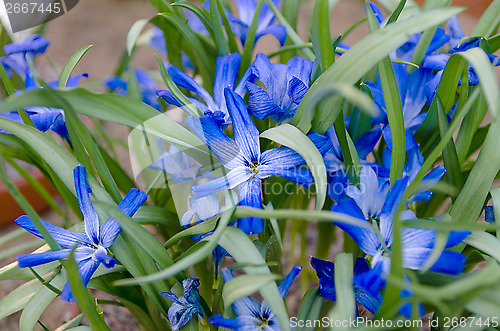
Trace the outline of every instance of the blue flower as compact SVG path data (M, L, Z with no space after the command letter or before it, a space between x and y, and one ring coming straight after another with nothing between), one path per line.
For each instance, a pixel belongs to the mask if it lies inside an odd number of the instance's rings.
M74 256L85 287L101 263L107 268L113 267L116 261L107 249L112 245L121 231L121 227L115 219L111 217L100 227L98 216L91 203L89 195L91 191L87 183L85 166L77 166L74 170L75 187L80 209L84 218L85 233L76 233L43 221L42 222L45 227L62 249L60 250L22 255L16 258L20 268L31 267L68 258L72 249L76 246ZM147 199L147 194L137 189L131 189L119 204L118 209L128 216L132 217L138 209ZM15 223L34 235L43 238L33 222L28 216L24 215L15 220ZM68 282L60 295L64 301L75 301Z
M420 127L427 113L420 113L426 103L426 85L433 77L432 70L420 68L413 71L411 76L407 71L405 66L400 64L393 65L402 103L405 128L406 144L406 150L408 151L416 145L413 133ZM364 83L370 88L375 104L377 113L374 115L373 124L384 124L383 135L388 147L392 149L392 135L388 121L385 101L380 81L378 79L376 83L369 81Z
M214 326L226 328L238 331L251 331L256 330L277 331L281 331L281 327L278 320L265 301L261 305L255 300L249 297L245 297L235 301L231 306L236 318L225 318L221 315L214 315L210 317L209 322ZM283 299L286 295L291 285L303 268L296 265L292 269L279 285L278 288ZM234 278L232 271L227 269L223 269L222 273L225 283Z
M312 183L313 178L309 169L296 167L305 164L305 160L296 152L289 148L283 147L266 150L262 154L260 150L259 133L249 114L242 98L227 87L224 92L233 127L235 140L230 139L227 135L223 133L214 121L206 117L196 118L192 117L192 121L198 121L195 130L226 169L231 170L224 176L216 179L193 187L194 198L206 196L222 190L232 189L238 186L238 193L240 205L249 206L256 208L262 208L261 180L273 176L279 176L289 179L309 188ZM238 220L237 227L248 234L254 234L262 232L265 224L261 218L247 217ZM323 154L332 146L326 137L313 132L309 137ZM197 123L193 123L193 128Z
M413 314L413 302L409 301L405 303L399 308L398 312L407 318L411 318ZM410 288L405 288L400 291L400 298L403 299L408 299L413 297L413 293ZM425 314L425 310L423 305L421 302L417 302L417 309L419 316L417 317L421 317ZM408 276L405 275L404 279L406 284L411 285L411 282Z
M168 72L174 83L188 90L193 92L204 100L205 104L193 98L189 98L195 105L205 116L213 119L219 126L224 127L229 123L229 116L227 111L224 93L224 89L229 88L234 91L239 95L243 97L246 91L245 83L254 79L252 72L248 70L236 86L236 80L241 61L241 57L237 52L232 54L224 55L217 57L215 75L213 96L208 93L201 85L188 75L171 65L168 67ZM157 95L162 98L168 103L184 109L180 103L169 90L158 90Z
M309 60L298 57L294 57L290 59L287 65L276 63L272 65L266 55L258 53L251 69L254 74L262 83L265 87L267 91L250 82L246 84L249 94L249 103L248 108L250 113L261 120L271 115L277 122L281 122L290 118L293 116L298 105L308 90L313 66L313 62Z
M345 197L345 190L349 184L347 171L353 171L353 169L346 169L346 167L340 145L333 125L327 130L326 135L332 143L332 148L324 156L324 160L327 172L328 186L328 194L335 204L336 203ZM382 131L382 127L379 125L363 135L354 142L355 147L362 164L372 166L377 173L389 176L389 171L375 163L371 163L365 160L367 156L371 153L381 137Z
M29 70L27 59L28 57L32 59L36 55L43 54L46 50L50 42L48 39L42 37L38 34L27 37L22 43L12 43L4 46L4 49L6 56L0 58L0 62L6 69L8 74L11 75L14 70L21 78L26 79L26 74Z
M429 191L435 184L441 180L446 171L443 166L437 166L427 173L419 184L413 196L406 200L407 204L411 202L420 201L427 201L434 192ZM418 144L408 151L408 155L404 170L404 176L408 176L408 184L413 181L420 170L424 162L424 158L419 150L419 146ZM383 163L385 168L389 169L391 164L392 152L390 149L386 148L383 153Z
M384 286L385 282L377 273L369 268L365 258L358 257L354 266L353 283L354 294L357 301L360 304L373 314L376 314L382 305L383 299L380 289ZM311 265L315 270L320 282L320 295L327 300L336 301L336 296L334 272L335 267L333 262L321 260L315 257L311 257Z
M191 182L197 179L199 171L202 167L202 165L176 147L171 145L168 151L166 151L148 167L154 170L161 170L171 175L174 182L178 184L183 184Z
M239 18L234 16L229 11L225 11L233 33L239 37L243 45L245 44L252 21L255 14L258 0L236 0L236 5L239 12ZM264 1L258 16L258 24L254 44L263 36L269 34L274 35L282 47L285 44L286 38L286 28L281 25L273 25L276 17L268 5ZM276 7L280 6L281 0L272 0Z
M134 68L134 72L142 98L143 102L158 110L161 110L161 105L156 95L157 85L155 81L146 71ZM127 80L118 76L114 76L107 79L103 81L104 86L105 86L111 91L120 95L127 96Z
M375 228L368 230L354 225L334 223L351 236L361 250L372 258L371 263L373 269L381 270L383 278L390 272L393 236L393 224L396 211L402 200L408 181L407 176L398 180L390 190L390 183L386 181L379 185L376 175L370 167L364 167L360 179L360 189L353 186L347 187L347 194L353 199L346 199L337 205L332 206L332 211L342 213L363 220L371 222ZM432 230L409 228L403 228L401 232L401 239L403 263L403 267L419 271L425 264L433 252L436 236L436 232ZM455 275L463 271L466 259L464 255L456 251L444 250L436 262L429 268L434 271ZM466 231L455 231L450 233L445 248L449 248L460 244L471 233ZM410 210L404 210L399 215L400 220L409 220L416 219L415 214Z
M44 132L51 130L55 132L65 140L69 140L69 135L65 123L64 111L58 108L39 106L30 106L24 108L35 126L39 131ZM77 86L82 77L88 77L88 74L83 73L73 77L70 76L66 85L67 88L73 88ZM13 111L0 114L1 117L5 118L24 124L23 120L17 111ZM29 72L29 71L26 72L25 91L27 91L38 88L35 83ZM58 81L48 82L48 85L53 88L57 88L58 84ZM0 128L0 133L5 133L9 134L11 133ZM15 90L17 94L22 94L23 92Z
M189 199L190 205L190 209L183 216L181 220L181 225L187 228L196 216L197 219L194 224L195 225L208 220L216 216L220 213L219 198L217 195L213 194L198 199L192 198ZM217 277L220 266L225 256L230 256L222 246L218 245L212 252L215 275ZM192 236L193 241L198 242L214 233L214 230L209 232Z
M203 318L203 309L200 303L200 296L198 288L200 285L199 279L195 278L189 278L182 281L183 291L183 295L180 297L168 292L163 292L159 294L165 297L173 303L168 310L168 318L172 330L175 331L180 329L186 325L195 314Z
M493 206L486 206L484 207L485 215L485 221L489 223L494 223L496 222L495 213L494 215L494 210Z

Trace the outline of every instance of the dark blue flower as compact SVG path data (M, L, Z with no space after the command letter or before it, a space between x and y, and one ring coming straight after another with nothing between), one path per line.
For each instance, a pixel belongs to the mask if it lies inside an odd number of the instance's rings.
M228 10L226 13L229 23L234 34L239 37L243 45L245 44L252 21L255 14L258 0L235 0L239 13L239 18L233 15ZM263 36L269 34L275 36L282 47L285 43L286 39L286 28L281 25L273 25L276 17L266 2L264 2L258 16L258 24L254 44ZM277 8L280 4L281 0L271 0Z
M31 267L68 258L72 250L76 246L74 256L85 287L101 263L107 268L113 267L116 262L115 258L109 253L108 249L113 243L121 231L121 227L115 219L111 217L100 227L98 216L92 205L89 194L91 190L87 183L85 166L77 166L74 170L75 187L80 209L84 218L85 233L76 233L43 221L42 222L45 227L62 249L60 250L29 254L18 256L17 260L20 268ZM138 209L147 199L147 194L137 189L131 189L119 204L118 209L128 216L132 217ZM33 222L28 216L24 215L15 220L15 223L34 235L43 238ZM64 301L75 301L68 282L60 295Z
M324 160L327 172L328 186L328 194L335 204L336 203L345 197L345 190L348 186L348 171L353 171L353 169L346 169L346 167L340 145L333 125L326 133L332 143L332 148L324 156ZM389 176L389 172L386 168L382 167L375 163L371 163L365 160L367 156L371 153L381 137L382 131L382 125L377 125L371 130L363 135L354 142L354 146L363 165L367 165L373 167L377 173Z
M225 176L216 179L193 187L193 193L196 198L206 196L222 190L232 189L238 186L238 197L241 205L262 208L261 180L273 176L279 176L289 179L309 188L312 183L313 178L309 169L297 168L306 162L298 153L287 147L274 148L260 153L259 132L249 114L242 98L230 89L226 88L225 95L227 106L232 123L235 140L230 139L217 125L212 119L206 117L196 118L192 117L192 126L208 147L213 152L224 167L230 170ZM238 219L237 227L249 235L262 232L264 228L263 219L254 217ZM325 137L316 133L308 135L323 155L331 146L329 140Z
M58 108L39 106L30 106L24 108L35 126L39 131L44 132L51 130L55 132L65 140L69 140L69 135L65 123L64 111ZM73 88L77 86L82 77L88 77L88 74L85 73L74 76L75 77L70 76L66 85L67 88ZM22 124L24 123L21 117L17 111L13 111L0 114L0 116L17 122ZM25 91L27 91L38 88L30 74L27 71L25 85ZM58 85L58 81L48 82L49 87L56 88ZM10 133L0 128L0 133L5 133L10 134ZM17 94L22 94L23 92L15 90Z
M247 87L249 94L249 101L248 108L250 113L261 120L271 115L277 122L281 122L290 118L293 116L298 105L308 90L313 66L313 62L309 60L298 57L294 57L290 59L287 65L276 63L271 63L265 54L258 53L251 69L254 74L262 83L265 87L267 91L252 83L247 83Z
M155 80L145 71L140 69L134 68L134 72L142 98L143 102L158 110L161 110L161 105L157 97L156 92L158 87ZM103 81L104 86L105 86L111 91L120 95L127 96L127 80L118 76L114 76L107 79Z
M204 89L201 85L188 75L170 64L168 72L174 83L194 93L205 101L205 104L196 99L190 98L196 107L206 116L213 119L219 126L225 127L229 122L229 115L227 111L224 93L224 89L228 88L235 91L239 95L243 97L246 91L245 83L254 79L252 72L248 70L236 86L236 80L241 61L241 57L238 53L224 55L217 57L215 75L213 96ZM189 113L189 110L185 109L169 90L158 90L157 95L162 98L168 103L182 108Z
M406 200L407 204L413 201L427 201L433 193L430 189L441 180L446 171L443 166L437 166L426 174L419 184L413 196ZM407 161L404 170L404 176L408 176L408 184L413 181L420 170L424 162L424 158L419 150L419 146L418 144L408 151ZM389 169L391 164L392 152L390 149L386 148L383 153L383 163L385 168Z
M29 70L27 59L28 57L32 59L36 55L43 54L46 50L50 42L48 39L41 37L41 35L36 34L28 37L21 43L13 43L5 45L4 49L6 56L0 58L0 62L6 69L8 74L11 75L14 70L21 78L26 79L26 75Z
M496 222L495 213L494 215L494 210L493 206L486 206L484 207L485 215L485 221L489 223L494 223Z
M408 151L416 145L413 133L420 127L427 113L420 113L426 103L426 85L433 77L432 70L420 68L413 71L411 75L407 72L405 65L395 64L393 66L398 86L402 104L405 128L406 144L406 150ZM373 124L384 124L383 135L388 147L392 149L392 135L388 121L385 101L380 81L378 79L376 83L369 81L364 83L370 88L375 104L377 113L374 115Z
M214 326L226 328L238 331L252 331L256 330L277 331L281 331L281 327L276 316L265 301L261 305L255 300L249 297L245 297L237 300L231 305L235 318L225 318L221 315L214 315L210 317L209 322ZM283 299L286 295L290 287L294 280L302 270L302 266L295 265L292 269L279 285L278 288ZM223 278L226 283L235 277L230 269L222 269Z
M380 291L385 282L377 273L369 268L365 258L358 257L354 266L353 283L354 294L357 301L360 304L373 314L377 313L384 300ZM336 296L334 272L334 262L326 261L313 257L311 259L311 265L315 270L320 282L320 295L327 300L336 301Z
M348 187L347 194L353 199L346 199L332 207L332 211L346 214L359 219L371 222L376 229L366 229L347 224L334 223L351 236L362 251L372 258L371 263L373 269L381 270L383 278L390 272L393 236L393 224L396 211L402 200L408 181L407 176L397 180L393 187L389 190L390 182L383 182L380 186L375 174L371 168L364 166L360 180L360 189L354 186ZM421 270L433 252L437 233L433 230L409 228L403 228L401 232L401 243L403 262L403 267L415 270ZM434 271L455 275L463 271L466 259L464 255L456 251L444 250L436 262L429 268ZM458 245L471 233L466 231L456 231L450 233L445 249ZM399 213L400 220L411 220L416 219L415 214L410 210L405 210Z
M173 294L166 291L159 294L173 302L168 311L168 318L172 330L175 331L180 329L186 325L195 314L203 318L203 309L200 303L200 296L198 288L200 285L199 279L195 278L189 278L182 281L183 290L183 294L180 298Z

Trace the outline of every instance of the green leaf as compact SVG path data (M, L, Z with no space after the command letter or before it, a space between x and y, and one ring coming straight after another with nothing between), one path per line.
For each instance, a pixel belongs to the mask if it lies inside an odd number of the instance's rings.
M361 110L366 114L372 116L374 112L374 104L372 99L365 93L351 85L339 82L337 83L332 83L327 86L316 89L318 90L311 96L310 103L310 107L314 109L319 106L320 102L324 100L329 97L340 96L350 103Z
M312 27L311 36L313 45L315 52L319 58L319 62L321 66L322 71L325 71L335 60L334 50L331 43L330 26L330 13L331 9L339 0L335 0L332 7L330 7L329 0L315 0L312 17Z
M460 190L463 184L463 180L462 175L460 164L458 158L457 151L452 138L443 150L443 160L446 171L445 175L449 183L453 186ZM443 139L445 137L446 133L449 129L449 125L447 117L444 112L442 105L438 97L437 99L438 113L440 135Z
M354 46L342 56L312 84L309 90L300 104L291 123L297 126L301 131L306 132L312 130L323 134L332 125L341 108L342 102L341 98L334 98L324 105L325 112L312 123L309 105L309 100L316 90L333 82L341 82L353 85L359 80L376 64L389 55L390 52L405 43L411 35L441 23L460 12L461 8L443 8L417 14L407 19L393 23L368 36Z
M62 325L55 330L56 331L64 331L72 329L74 329L80 324L84 317L83 313L81 314L80 314L75 317Z
M23 311L19 320L19 327L20 331L33 331L37 324L37 322L49 305L58 295L48 288L44 286L29 300ZM63 288L66 282L66 277L59 275L51 281L50 284L58 289L62 291Z
M255 39L258 26L259 22L259 18L262 6L264 0L258 0L255 11L252 20L251 24L248 30L247 36L245 41L241 63L239 70L239 77L242 77L245 72L250 65L255 43Z
M93 45L89 45L82 48L75 53L66 63L61 71L59 78L58 85L59 88L65 88L69 78L74 69L81 59L85 54L92 46Z
M486 253L500 262L500 241L494 236L486 232L482 231L472 231L472 233L466 238L464 242Z
M471 36L483 36L488 37L492 34L496 32L496 28L500 22L500 0L494 0L486 10L480 19L472 32Z
M287 34L287 39L291 40L295 45L304 45L304 41L300 37L293 27L291 26L283 15L273 2L273 1L269 0L265 0L268 5L280 23L286 28ZM315 60L315 55L311 50L307 48L300 49L307 59L311 60Z
M196 263L197 263L208 257L217 244L231 218L233 210L225 211L222 215L219 223L216 229L212 235L203 239L203 240L208 242L203 247L176 262L167 268L149 275L141 277L137 277L132 279L127 279L116 281L114 285L120 286L133 285L167 279L172 277L185 270Z
M389 24L397 21L399 18L401 14L401 13L405 7L407 1L405 0L401 0L398 6L387 20L387 24Z
M463 52L456 53L461 56L471 63L475 70L479 79L481 88L484 94L493 116L496 117L497 113L500 112L500 88L492 65L488 58L487 54L480 48L476 47Z
M210 6L210 13L211 21L214 31L213 35L216 42L217 48L219 52L219 55L230 54L229 47L222 25L217 3L217 0L209 0Z
M190 11L196 15L200 20L203 24L209 33L210 35L214 36L214 32L210 18L208 17L202 9L195 5L188 2L177 2L172 4L173 7L177 7L176 6L184 8Z
M388 56L379 62L378 67L380 80L384 97L388 120L392 137L392 144L391 148L392 154L391 158L390 177L391 184L394 185L395 181L403 175L406 157L406 140L404 119L400 93L398 86L393 68L389 57ZM367 6L368 21L371 32L380 30L378 24L372 11L370 6Z
M306 161L314 177L316 188L316 209L321 210L326 199L327 180L326 175L326 168L324 164L323 157L314 144L308 137L295 127L289 124L285 124L268 129L259 136L269 139L294 150L302 156Z
M309 321L314 322L315 320L319 320L323 299L319 293L319 287L317 286L307 290L302 299L297 316L297 321ZM306 327L305 322L303 327L298 326L293 330L300 331L313 331L316 329L313 327Z
M228 227L221 237L219 243L238 263L259 264L265 265L265 260L259 251L248 237L240 230L234 227ZM281 325L282 330L286 331L290 331L290 326L288 314L284 302L279 293L278 287L274 281L260 288L260 293L273 312L277 317ZM249 267L251 266L243 268L248 275L271 275L270 269L266 266L256 267Z
M74 253L75 249L73 249L69 258L65 264L71 289L76 301L76 303L87 319L93 330L97 331L106 330L110 330L106 324L103 317L99 315L96 303L88 289L84 287L77 265L74 259Z
M164 245L167 248L181 240L185 238L200 234L207 233L214 230L216 226L217 222L217 218L213 218L213 219L200 223L182 231L177 233L168 240Z
M250 295L254 293L262 288L271 282L278 280L280 276L276 274L264 274L260 275L242 275L234 278L229 281L225 284L223 289L224 303L227 310L233 302L239 299Z
M338 253L335 258L335 287L337 299L336 304L329 316L333 320L347 321L356 319L356 303L355 299L352 278L353 280L353 258L352 254L342 253Z
M24 308L29 301L41 288L43 285L39 281L35 279L24 284L18 287L12 291L0 300L0 320Z
M203 79L203 83L206 90L213 90L213 78L211 73L214 71L209 62L208 57L203 55L205 53L203 45L198 37L192 30L188 24L178 17L172 14L165 13L159 15L164 18L174 25L183 36L185 41L190 47L192 51L193 58L191 59L193 63L199 72Z
M168 88L179 102L190 115L199 116L203 115L199 109L184 95L173 81L165 68L165 66L160 58L156 56L162 78Z
M77 113L103 120L138 128L163 139L174 145L203 164L210 164L209 151L199 138L165 115L139 101L127 97L114 94L95 94L82 89L74 89L67 91L61 91L53 90L51 94L59 97L70 105ZM43 89L36 89L20 95L7 98L0 108L0 112L30 106L42 106L60 108L60 103L55 100Z
M137 40L145 26L149 23L149 20L145 19L140 19L135 22L130 29L127 36L127 51L129 56L131 56L135 47Z

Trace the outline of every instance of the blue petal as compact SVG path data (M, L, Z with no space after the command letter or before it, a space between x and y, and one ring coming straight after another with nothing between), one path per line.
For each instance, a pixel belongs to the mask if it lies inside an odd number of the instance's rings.
M240 150L240 146L234 141L228 137L212 119L205 117L198 118L190 117L192 121L188 122L193 129L207 145L210 150L214 153L217 158L226 168L231 169L244 165ZM198 122L201 127L201 134L199 128L194 127Z
M427 51L428 54L433 52L437 50L443 46L450 40L450 36L446 34L446 32L442 27L438 27L428 48Z
M371 256L376 254L380 246L380 242L377 235L374 230L364 228L354 225L338 222L333 222L336 225L349 235L356 243L362 251ZM344 214L364 221L364 217L355 202L351 199L342 200L338 205L332 206L332 211Z
M411 149L417 146L415 140L413 132L408 129L405 130L405 134L406 152L407 152ZM389 125L386 125L383 130L383 134L384 138L389 149L392 149L392 133Z
M364 159L371 153L378 142L382 134L382 126L378 125L368 132L364 134L359 138L358 138L354 144L357 152L360 159Z
M14 43L8 44L4 46L4 51L6 55L9 55L17 53L29 53L32 55L41 54L45 52L50 42L47 38L42 38L40 34L36 34L26 38L22 43Z
M213 194L217 192L234 188L237 186L250 179L251 175L243 168L237 168L232 170L224 176L212 180L193 187L192 190L195 198L199 198Z
M344 199L346 195L345 190L348 186L348 178L346 174L341 170L337 170L339 171L327 172L328 188L328 194L334 203L336 203L342 199Z
M214 100L216 104L221 109L225 103L224 96L224 89L227 88L234 89L239 67L240 67L241 57L238 52L226 55L218 56L216 62L215 76L214 87Z
M262 208L262 197L260 180L257 176L253 176L253 177L239 185L238 193L239 201L240 201L239 205L251 207L256 208ZM257 217L246 217L238 219L237 227L247 234L256 234L261 233L264 229L264 219Z
M452 231L450 233L445 247L448 248L456 246L462 243L471 233L470 231Z
M381 87L377 84L370 81L363 82L370 89L376 107L373 120L373 124L387 124L388 122L386 110L385 101Z
M327 300L336 301L336 294L334 278L334 272L335 268L334 263L313 257L311 259L311 265L315 270L318 277L320 281L320 295Z
M361 287L355 286L354 289L355 297L359 304L361 304L365 309L374 314L376 314L380 308L383 302L383 297L381 293L378 293L374 295L365 289Z
M247 296L248 297L243 297L235 301L231 306L234 312L237 316L248 315L252 316L256 316L260 313L261 305L257 301ZM228 282L235 277L230 269L221 269L221 273L225 282Z
M495 220L495 216L493 206L486 206L484 207L485 215L485 221L489 223L493 223L497 220Z
M307 92L308 90L308 85L306 84L298 78L296 77L291 77L293 79L289 80L288 89L288 95L291 100L296 104L300 103Z
M247 83L247 88L249 95L248 111L253 115L259 119L262 120L269 116L277 114L281 112L282 110L270 97L264 90L256 85L251 83Z
M290 148L286 147L278 147L280 148L275 148L264 151L261 156L261 164L265 166L270 169L288 169L292 168L297 167L306 163L302 156Z
M71 249L61 249L63 250L50 251L41 253L37 253L21 255L16 257L20 268L33 267L43 264L45 264L53 261L67 259L71 252Z
M61 247L66 248L73 248L78 242L85 244L92 245L85 234L72 232L44 221L41 221L44 226L54 239ZM44 238L42 236L29 216L23 215L16 219L14 222L32 234L40 238Z
M202 97L207 104L209 109L213 111L218 110L218 108L214 102L212 96L199 84L192 78L186 74L182 71L171 65L168 69L168 73L174 82L178 85L188 90L193 92Z
M373 2L369 1L368 3L379 25L383 22L385 18L384 17L381 11Z
M258 323L262 321L256 318L256 317L244 315L240 317L234 318L225 318L221 315L214 315L209 318L209 323L217 327L225 328L235 330L253 330L258 328Z
M281 46L284 46L287 36L286 28L282 25L272 25L258 32L255 39L257 41L261 37L265 35L270 34L274 36L279 42Z
M392 244L393 234L393 223L396 211L399 205L401 204L405 190L408 184L408 178L404 177L397 180L390 191L382 208L380 218L380 231L384 240L389 246Z
M458 275L462 273L465 267L466 256L460 253L455 251L445 250L434 264L430 269L432 271L444 273L452 275Z
M286 94L287 82L287 65L275 63L273 65L267 57L267 56L261 53L258 53L254 62L253 63L252 70L263 84L266 88L268 94L275 103L281 103L281 102Z
M245 22L249 26L252 22L256 9L256 5L257 5L256 1L250 0L235 0L237 8L238 8L239 16L243 22Z
M465 37L465 35L462 30L461 26L456 16L454 16L448 20L447 25L448 31L451 37L450 42L449 40L450 47L451 49L456 48L459 44L460 40Z
M77 266L80 274L83 285L86 287L92 276L97 269L100 263L90 258L90 259L85 260L78 262ZM65 286L61 294L61 299L68 302L75 302L75 299L72 293L70 286L68 281Z
M234 136L236 141L240 148L243 157L251 164L259 161L260 157L260 151L259 132L252 120L249 114L243 99L237 94L229 89L225 88L224 93L227 103L228 111L232 121Z
M313 180L312 174L309 169L305 168L296 168L288 169L270 168L261 166L258 175L258 177L262 179L266 178L270 176L279 176L288 179L297 183L305 187L306 188L310 188L312 184Z
M422 68L434 70L443 70L445 67L450 57L449 55L440 53L434 53L425 57L421 67Z
M116 259L112 256L108 255L106 249L102 246L98 246L98 247L95 251L92 256L93 259L98 262L103 264L106 268L110 268L114 267L116 263Z
M425 87L426 93L427 102L428 104L432 104L436 91L441 79L443 72L443 70L439 70L436 74L433 79L432 79L427 83Z
M425 86L433 77L432 70L420 68L413 71L410 77L404 100L403 110L403 114L406 128L409 128L411 121L419 114L426 103Z
M30 115L30 118L38 130L42 132L45 132L50 129L56 120L61 117L64 118L60 111L56 111L58 112L47 112L35 114ZM27 109L28 111L32 111L32 109Z
M84 218L85 231L88 237L95 243L99 243L99 222L98 217L91 203L89 195L91 191L90 187L88 185L86 177L86 170L84 166L78 166L74 168L74 179L76 192L80 208Z
M285 278L282 281L278 287L281 297L284 298L288 292L292 284L295 279L300 273L302 270L302 266L296 265L295 265Z

